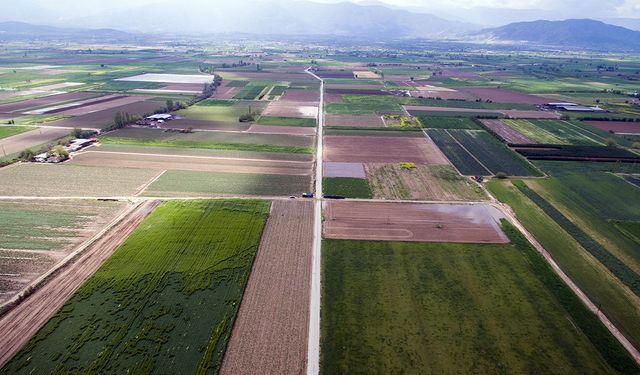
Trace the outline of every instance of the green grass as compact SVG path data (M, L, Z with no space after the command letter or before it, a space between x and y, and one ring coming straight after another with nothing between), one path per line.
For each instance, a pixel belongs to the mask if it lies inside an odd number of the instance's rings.
M278 196L299 195L304 192L309 191L311 183L309 176L298 176L236 173L214 172L167 171L144 192L146 196L176 197L193 196L214 197L222 194L241 195Z
M216 373L219 368L258 246L269 210L269 201L202 201L180 202L165 202L142 223L109 259L2 370L9 373L95 372L100 373Z
M516 214L519 220L534 236L549 253L566 273L637 347L640 342L640 327L637 323L640 319L640 307L634 294L616 278L600 263L595 259L570 235L551 218L536 204L527 197L508 180L498 180L494 179L488 182L487 187L498 200L509 205Z
M610 253L640 275L640 253L636 242L621 234L617 229L613 221L640 221L640 190L617 176L605 173L576 174L572 173L563 175L550 179L532 181L528 182L529 186L549 202L579 228L601 245Z
M500 118L505 116L499 112L466 112L456 111L452 109L451 111L412 110L407 111L412 115L418 117L430 116L439 117L458 117L462 118L483 117L491 117Z
M7 126L1 125L0 128L0 139L23 133L31 130L35 130L31 127L21 126Z
M242 133L200 132L186 134L165 132L155 129L126 128L118 130L100 138L100 143L107 144L132 145L166 147L245 151L287 153L297 153L308 154L313 152L313 138L304 136Z
M113 137L101 137L100 142L105 144L134 145L161 147L192 148L204 149L225 150L260 152L290 153L298 153L311 154L314 148L308 147L275 145L265 144L233 143L225 143L203 142L188 140L147 140L135 138Z
M628 237L633 240L640 246L640 222L628 221L615 221L614 224L620 231Z
M411 98L413 99L409 102L414 105L421 105L443 107L473 109L503 109L526 110L536 110L537 108L535 105L514 103L502 103L466 100L443 100L424 98Z
M519 245L488 245L324 240L323 245L322 323L321 332L321 374L351 373L583 373L614 373L583 331L575 327L574 312L582 314L578 306L565 303L566 293L559 298L551 287L562 290L563 284L547 282L547 278L554 275L534 251ZM634 369L633 362L625 357L620 363ZM608 342L619 355L624 350Z
M268 86L262 85L252 84L248 84L241 89L234 97L234 99L253 100L257 98Z
M50 250L66 248L71 244L76 242L85 235L84 231L88 229L101 216L105 216L109 212L114 212L121 205L113 202L96 202L71 200L49 201L28 201L0 201L0 222L4 223L0 227L0 248L5 249Z
M292 126L315 127L316 125L316 120L311 118L302 118L280 117L272 117L260 116L256 123L262 125Z
M359 115L379 113L398 113L402 111L397 99L395 97L387 96L365 95L343 95L343 101L338 103L329 103L325 104L325 111L329 114L348 114Z
M189 119L205 121L219 121L238 124L240 115L252 112L261 112L264 106L264 103L247 102L234 102L218 100L213 101L205 101L177 112L178 116Z
M323 180L323 193L325 196L329 195L342 196L348 198L357 198L368 199L372 198L372 193L368 181L364 179L344 177L325 177Z
M503 120L503 122L535 141L544 144L558 144L575 145L594 146L605 145L606 138L581 124L567 121L547 120ZM611 138L616 137L611 134Z
M440 129L465 129L478 130L482 129L479 125L469 118L444 117L424 116L420 116L419 119L425 128Z

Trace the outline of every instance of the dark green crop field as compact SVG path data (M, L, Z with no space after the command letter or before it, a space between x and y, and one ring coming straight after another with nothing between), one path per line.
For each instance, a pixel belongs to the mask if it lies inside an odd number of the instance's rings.
M269 201L214 201L168 202L163 204L143 222L112 256L1 371L8 373L183 373L195 374L216 373L219 368L269 211Z
M485 245L325 240L323 244L323 273L321 347L321 374L394 373L527 373L531 374L564 373L615 373L614 368L623 371L637 371L635 364L613 337L557 277L545 262L514 228L507 225L505 229L514 243L505 245Z

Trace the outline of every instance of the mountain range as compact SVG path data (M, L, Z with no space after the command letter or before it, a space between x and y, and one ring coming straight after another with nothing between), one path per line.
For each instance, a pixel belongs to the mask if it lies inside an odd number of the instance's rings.
M518 22L495 28L485 29L472 23L448 20L428 13L413 11L398 7L391 7L375 0L369 0L356 4L350 2L334 3L317 3L312 1L254 0L227 2L211 2L202 0L188 7L176 7L173 0L151 0L153 4L133 5L126 9L103 9L98 12L82 12L83 16L67 19L59 17L52 21L57 27L14 22L0 23L0 40L9 40L35 38L44 39L71 39L117 41L134 41L154 35L213 36L217 34L232 35L319 36L365 38L375 41L385 41L416 38L422 39L467 41L486 43L526 43L535 45L607 50L640 50L640 32L590 19L578 20ZM624 24L634 24L634 19L627 19Z
M525 42L530 44L543 46L572 47L582 49L590 49L616 51L625 50L640 50L640 32L590 19L571 19L562 21L549 21L541 20L537 21L512 23L498 28L486 29L474 34L475 36L488 42L494 41L501 42Z

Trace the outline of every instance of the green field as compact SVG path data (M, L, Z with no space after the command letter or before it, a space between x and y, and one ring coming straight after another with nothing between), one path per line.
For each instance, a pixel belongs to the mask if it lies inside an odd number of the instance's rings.
M579 373L615 373L612 366L625 371L637 371L635 364L612 336L555 275L540 256L511 228L508 232L517 245L486 245L325 240L323 244L322 324L321 331L321 374L350 373Z
M257 124L264 125L292 126L315 127L316 125L316 120L311 118L303 118L281 117L271 117L261 116L256 122Z
M511 176L532 176L541 174L534 167L484 130L446 129L429 129L428 134L459 171L464 175L491 175L501 172Z
M216 121L232 123L238 123L240 115L252 112L261 112L266 105L263 103L247 101L235 102L219 100L207 100L187 108L176 112L177 115L188 119L206 121Z
M304 192L309 191L311 182L309 176L297 176L237 173L215 172L168 171L146 189L143 195L167 197L196 196L210 197L222 194L233 195L257 195L276 196L299 195Z
M582 124L567 121L545 120L503 120L503 122L538 143L545 144L560 144L573 145L596 146L605 145L606 138L586 126ZM609 134L610 138L616 137Z
M343 98L342 102L336 103L329 103L325 104L325 111L329 114L348 114L359 115L379 113L401 113L402 111L397 99L394 97L389 96L363 95L343 95L342 98Z
M91 231L91 227L99 218L113 216L118 209L122 208L122 204L117 202L102 202L79 200L33 201L35 200L17 201L0 201L0 222L4 224L0 225L0 249L29 250L59 250L63 248L67 248L85 235L86 231ZM10 266L10 262L8 262L5 266Z
M366 179L342 177L325 177L323 180L323 193L326 197L328 195L341 196L348 198L355 198L368 199L372 198L372 193L368 182Z
M508 204L514 211L521 222L553 257L567 274L637 347L640 342L640 327L637 323L640 319L640 304L634 294L615 277L611 274L609 270L591 255L569 234L538 206L513 185L511 181L493 179L486 185L493 195L502 202Z
M478 130L483 129L475 122L469 118L444 117L424 116L418 117L425 128L440 129L467 129Z
M210 132L197 132L188 134L163 132L156 129L124 128L100 137L100 142L106 144L150 146L159 147L191 148L202 149L227 150L263 152L290 153L298 153L309 154L313 152L313 138L304 136L242 133Z
M100 373L216 373L219 368L269 211L269 201L202 201L180 202L165 202L141 224L110 258L76 293L46 325L37 333L3 370L9 373L95 372Z
M0 125L0 139L23 133L29 131L33 130L35 129L31 127L21 126L8 126Z

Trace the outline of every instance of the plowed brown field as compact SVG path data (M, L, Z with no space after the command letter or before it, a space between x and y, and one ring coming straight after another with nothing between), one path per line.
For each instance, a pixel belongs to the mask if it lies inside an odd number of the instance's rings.
M408 137L362 136L325 136L324 160L328 162L412 162L426 164L450 164L432 140L422 137L418 138Z
M303 374L306 368L310 288L311 274L314 212L312 201L273 201L271 211L244 295L220 371L221 374Z
M421 204L382 202L326 201L323 203L324 213L323 233L326 238L362 240L379 240L433 242L479 243L507 243L508 239L500 229L499 219L504 217L499 210L489 204Z

